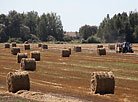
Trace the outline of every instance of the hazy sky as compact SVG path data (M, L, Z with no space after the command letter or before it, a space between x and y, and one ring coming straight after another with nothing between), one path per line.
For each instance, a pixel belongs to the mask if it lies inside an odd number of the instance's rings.
M65 31L78 31L80 27L86 24L92 25L96 25L98 26L105 16L108 14L112 17L114 14L121 13L124 11L128 13L130 12L128 11L134 11L138 9L138 0L1 0L0 5L0 13L9 14L7 13L11 10L16 10L16 11L21 13L24 12L32 11L32 10L36 11L41 15L42 13L55 12L59 15L61 16L62 23Z

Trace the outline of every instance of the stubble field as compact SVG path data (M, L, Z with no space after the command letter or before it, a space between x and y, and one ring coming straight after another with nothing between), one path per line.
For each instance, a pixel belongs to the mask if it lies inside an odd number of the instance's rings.
M84 44L80 45L83 51L78 53L73 51L70 57L64 57L66 58L61 57L61 52L62 48L66 48L71 47L73 50L74 44L49 44L48 49L44 50L38 48L37 44L31 44L31 50L24 50L22 44L16 45L21 48L21 52L30 54L30 51L34 51L36 50L41 52L41 61L37 61L37 65L36 71L29 71L30 78L31 84L31 92L41 92L46 97L41 98L38 96L32 98L32 94L29 96L15 94L15 95L7 92L6 79L7 73L16 71L20 69L20 64L18 64L16 60L16 56L11 54L9 49L4 49L4 44L0 44L0 102L6 102L4 101L11 102L35 102L39 101L54 102L91 102L138 102L138 48L138 44L133 44L133 48L135 52L134 54L116 54L114 50L109 50L107 46L109 44L104 44L104 46L107 50L107 55L103 56L96 55L97 44ZM115 76L115 94L109 94L101 95L97 94L95 95L91 93L91 88L90 84L91 78L91 73L97 71L112 71Z

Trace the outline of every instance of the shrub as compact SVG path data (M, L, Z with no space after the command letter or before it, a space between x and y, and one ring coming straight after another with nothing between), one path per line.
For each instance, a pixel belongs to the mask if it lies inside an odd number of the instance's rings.
M54 37L51 35L49 35L46 40L49 41L56 41L55 37Z
M23 43L22 39L20 38L9 38L8 42L10 43L13 42L19 43Z
M100 39L95 36L90 36L89 38L88 36L87 43L99 43L100 41Z

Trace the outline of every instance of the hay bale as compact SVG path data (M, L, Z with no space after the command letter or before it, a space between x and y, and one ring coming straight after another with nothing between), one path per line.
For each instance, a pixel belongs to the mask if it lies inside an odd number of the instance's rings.
M81 47L79 46L75 46L74 49L75 52L81 52Z
M38 51L32 51L31 53L30 51L30 56L31 58L35 58L36 61L40 61L40 52Z
M42 43L40 43L39 42L38 47L42 47Z
M24 44L24 49L26 50L30 50L30 44Z
M22 58L28 58L27 55L27 53L18 53L17 56L17 63L20 63Z
M98 48L97 50L97 54L100 55L106 55L106 49L104 48Z
M12 47L16 47L16 42L12 42L11 46L12 44Z
M36 70L36 62L34 58L22 58L21 63L21 70L29 70L33 71Z
M8 91L14 93L20 90L30 90L30 81L28 72L23 71L21 72L9 72L7 75L7 81Z
M10 48L10 43L5 43L5 48Z
M115 45L111 44L113 45L109 44L108 47L110 50L115 50Z
M29 44L29 42L27 41L25 41L24 44Z
M71 54L71 48L69 48L70 56Z
M69 57L70 56L70 52L69 49L63 49L62 52L62 57Z
M114 76L112 72L93 72L91 76L91 89L92 93L97 94L95 93L106 94L110 94L108 93L114 94L115 82Z
M44 44L42 44L42 49L48 49L48 45Z
M20 48L18 47L13 47L11 50L11 54L16 55L18 54L16 53L20 53Z
M103 45L97 45L97 48L103 48Z

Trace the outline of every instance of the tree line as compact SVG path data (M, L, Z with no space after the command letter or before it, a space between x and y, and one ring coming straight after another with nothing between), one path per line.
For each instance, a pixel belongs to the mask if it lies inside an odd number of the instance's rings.
M97 42L108 43L125 42L125 41L128 42L134 43L138 42L138 12L133 12L131 11L128 15L126 12L115 14L111 19L108 13L107 15L108 16L104 18L104 19L96 29L96 26L85 25L80 28L79 31L80 35L83 40L83 42Z
M56 13L46 13L48 14L43 13L40 17L37 12L33 11L31 11L27 13L18 13L17 11L13 10L12 11L8 11L10 12L6 15L4 14L0 14L0 43L8 41L14 41L21 42L28 41L33 42L44 41L55 40L59 40L57 41L63 40L63 28L62 23L59 15L58 17Z
M10 42L14 41L19 42L29 41L30 42L49 41L70 41L75 39L79 39L83 43L95 43L99 42L106 43L111 43L122 42L126 41L129 42L134 43L138 42L138 12L133 12L131 11L128 15L126 12L115 14L111 19L108 13L107 15L100 24L99 26L83 25L85 26L80 27L79 31L79 35L75 38L65 35L63 34L67 31L63 31L63 28L60 16L55 13L46 13L48 14L43 13L40 17L36 11L32 11L25 13L18 13L17 11L13 10L6 15L4 14L0 14L0 43L5 42Z

